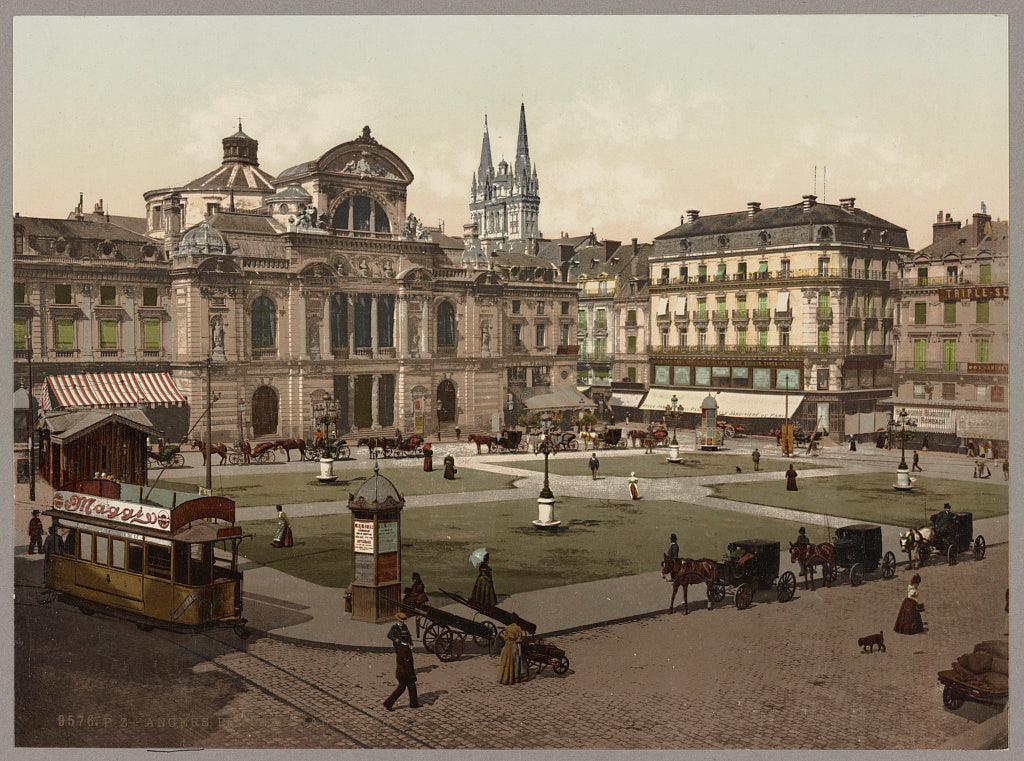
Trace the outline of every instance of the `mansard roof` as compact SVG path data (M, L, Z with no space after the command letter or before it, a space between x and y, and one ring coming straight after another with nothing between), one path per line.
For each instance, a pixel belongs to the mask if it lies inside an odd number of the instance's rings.
M997 256L1007 256L1008 250L1009 220L982 220L991 225L991 233L985 236L975 245L977 221L953 232L949 233L916 253L914 257L927 257L937 259L952 254L963 256L971 256L983 250Z
M100 220L54 219L14 216L13 221L14 225L20 225L25 235L44 238L94 240L144 244L154 242L147 237L112 221Z

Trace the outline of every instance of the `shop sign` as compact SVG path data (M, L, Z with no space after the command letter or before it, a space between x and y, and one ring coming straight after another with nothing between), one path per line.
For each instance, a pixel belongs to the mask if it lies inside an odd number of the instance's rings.
M1008 374L1008 364L1002 363L990 363L968 362L967 367L967 372L972 373L1004 374Z
M108 520L135 526L141 526L169 530L171 513L170 509L145 505L66 491L56 491L53 497L53 508L63 512L88 516L94 516Z
M952 409L907 407L906 410L910 418L916 422L919 431L936 432L952 432L956 429Z
M938 293L940 301L971 300L986 300L996 298L1008 298L1008 286L972 286L970 287L961 287L945 289L939 289Z

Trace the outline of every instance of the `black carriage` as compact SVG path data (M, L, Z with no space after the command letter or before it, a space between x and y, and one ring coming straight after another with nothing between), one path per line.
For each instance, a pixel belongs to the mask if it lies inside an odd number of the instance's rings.
M449 662L457 659L464 653L466 636L471 636L478 646L487 648L490 653L495 652L497 628L492 622L471 620L453 613L425 604L417 605L396 601L397 605L409 615L421 617L430 622L423 628L422 641L424 648L433 653L443 662Z
M519 450L522 444L523 432L515 429L501 430L501 434L495 442L501 452L514 452Z
M626 448L626 442L623 438L621 428L606 428L602 433L599 443L602 448Z
M344 438L337 438L332 440L323 439L319 444L314 446L312 441L308 441L304 456L304 459L308 461L318 461L323 458L328 457L332 459L351 459L351 450Z
M580 445L574 432L563 432L553 434L553 440L558 449L563 450L577 450Z
M733 589L736 608L745 609L751 604L755 591L775 589L779 602L786 602L793 598L796 587L796 577L790 570L779 576L780 562L780 543L776 541L749 539L732 542L728 546L729 553L724 562L716 563L715 581L708 584L709 606L724 599L728 590Z
M184 467L185 463L184 457L180 452L180 446L176 445L168 445L158 452L148 451L147 455L151 465L155 467Z
M882 579L890 579L895 575L896 561L894 553L890 551L883 554L881 526L872 524L856 524L837 528L830 571L832 581L836 580L840 569L848 572L851 585L856 586L862 583L865 574L875 572L880 566Z
M932 550L946 556L949 564L954 566L958 561L958 554L964 552L972 552L975 560L981 560L985 556L986 548L985 538L979 534L976 538L973 534L973 514L969 512L950 512L948 519L948 524L945 530L941 530L942 516L946 511L942 511L931 515L930 520L933 531L933 536L930 542Z

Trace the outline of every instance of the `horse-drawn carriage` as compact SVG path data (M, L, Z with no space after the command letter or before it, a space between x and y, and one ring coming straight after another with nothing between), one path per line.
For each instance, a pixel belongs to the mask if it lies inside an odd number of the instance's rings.
M621 428L608 427L604 429L599 438L595 443L603 448L626 448L626 441L623 437Z
M422 448L425 438L417 433L406 437L390 437L376 436L358 438L357 447L365 445L368 449L370 458L397 456L399 457L417 454L422 454Z
M880 567L883 580L893 578L896 570L896 559L892 550L883 554L881 526L871 524L855 524L838 528L836 532L836 540L833 546L833 559L830 565L831 580L836 581L840 570L848 571L850 584L857 587L863 580L865 573L872 573Z
M328 457L332 459L349 459L351 456L351 450L345 439L341 438L330 439L323 438L316 443L312 442L308 442L304 455L307 461L317 461L323 458Z
M515 452L526 448L523 444L523 431L516 429L504 429L495 442L500 452Z
M576 434L571 432L556 432L552 433L552 440L556 447L561 450L577 450L579 445Z
M229 463L235 465L251 463L265 464L275 461L276 442L261 442L254 447L246 440L237 443L235 447L227 452L227 459Z
M986 550L986 543L983 536L973 537L973 514L969 512L954 512L945 510L930 516L930 526L919 529L911 529L900 534L901 551L908 555L908 569L913 567L914 557L918 557L918 567L926 566L933 555L945 555L950 566L958 563L958 554L964 552L972 552L975 560L983 560Z
M185 463L184 457L180 452L180 445L166 445L158 452L148 451L147 456L152 467L184 467Z

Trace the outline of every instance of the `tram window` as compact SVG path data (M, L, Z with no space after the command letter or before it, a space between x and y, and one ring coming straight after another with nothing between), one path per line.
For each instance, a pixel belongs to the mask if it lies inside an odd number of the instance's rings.
M189 584L189 545L179 542L173 543L174 559L174 581L179 584Z
M121 539L111 538L111 565L117 568L125 568L125 541Z
M93 534L84 531L80 533L79 548L79 557L83 560L91 561L93 558Z
M146 574L162 578L169 579L171 565L170 548L151 544L146 544Z
M64 540L64 553L69 556L76 556L76 545L77 531L73 528L69 528L66 536Z
M212 583L214 557L213 559L212 545L206 544L191 544L192 568L192 585L202 585Z
M128 542L128 570L134 572L139 573L143 573L143 545L136 542Z
M95 562L106 565L108 563L109 555L108 551L109 545L108 537L101 535L97 535L95 538Z

